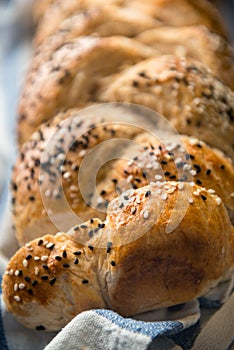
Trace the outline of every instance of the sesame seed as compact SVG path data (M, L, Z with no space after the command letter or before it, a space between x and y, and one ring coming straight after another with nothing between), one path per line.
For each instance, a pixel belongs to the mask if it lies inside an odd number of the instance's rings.
M94 249L94 247L90 245L88 247L92 252Z
M196 176L197 174L198 173L194 170L190 170L189 172L192 176Z
M220 206L222 202L221 198L217 197L215 200L218 206Z
M13 269L10 269L8 272L9 276L12 276L14 273Z
M33 295L33 290L32 289L28 289L27 292L31 295Z
M50 282L49 282L51 286L55 284L56 280L56 278L52 278L54 279L50 280Z
M32 282L32 286L35 287L38 283L36 280Z
M80 158L81 157L84 157L86 155L87 151L88 150L81 150L79 153Z
M41 331L47 329L42 325L39 326L38 327L37 325L36 330Z
M162 176L160 175L155 175L155 179L159 181L160 180L162 179Z
M113 267L117 265L116 264L115 261L111 261L111 264Z
M45 270L49 270L49 269L48 265L42 265L42 266Z
M137 209L135 208L137 207L132 207L131 210L131 214L134 215L135 214Z
M58 261L61 261L62 259L62 257L58 256L57 256L54 258Z
M150 196L151 195L151 191L147 191L145 194L145 196L146 198Z
M161 199L163 200L167 200L168 196L167 193L165 193L161 195Z
M38 242L38 246L42 245L43 244L43 240L41 238Z
M63 175L64 180L65 179L67 179L71 176L70 172L65 172Z
M224 167L226 166L222 165L219 167L223 170L226 168Z
M79 263L79 259L77 258L74 260L74 264L77 265Z
M231 196L229 197L234 198L234 192L229 195Z
M21 300L22 299L18 296L14 296L14 300L17 302L20 302Z
M48 255L45 255L41 257L41 261L43 261L43 262L47 260L48 259Z
M83 279L82 282L82 284L86 284L90 282L86 279Z
M72 253L77 256L81 255L81 251L77 251L77 252Z
M25 288L25 284L24 283L20 283L19 285L19 289L21 289L21 290Z
M25 258L23 261L23 266L26 268L28 266L28 262Z
M204 195L201 195L202 200L206 201L207 199L208 198Z
M191 169L191 165L187 164L186 163L183 167L183 171L190 171Z
M64 250L62 254L63 256L63 258L67 258L67 254L65 250Z
M40 259L40 257L36 256L34 258L35 261L39 261Z
M188 201L190 204L194 204L192 203L194 202L192 198L189 198Z
M15 283L14 286L14 291L16 292L18 289L18 283Z
M48 276L44 275L40 277L42 278L40 279L44 280L48 280Z
M15 276L19 276L19 270L16 270L15 272Z
M179 183L178 188L179 190L183 190L184 188L184 183L180 182L182 183Z
M105 227L105 223L99 223L98 225L98 229L99 228L101 229Z
M30 260L32 257L33 256L29 254L26 258L26 260Z
M65 268L69 268L71 266L68 264L63 264L64 269Z
M215 190L211 189L208 189L208 193L213 194L215 194Z
M39 275L39 271L40 271L38 267L35 267L34 270L35 275L38 276Z
M146 210L143 214L144 219L147 219L149 216L149 212L147 211Z
M45 243L42 245L46 246L49 242L47 240L43 242Z
M30 278L26 276L24 279L26 282L30 282L31 279Z

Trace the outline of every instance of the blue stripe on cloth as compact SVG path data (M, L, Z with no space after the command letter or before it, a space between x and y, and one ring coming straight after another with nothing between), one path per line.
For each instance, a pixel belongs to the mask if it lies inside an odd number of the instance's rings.
M138 333L148 336L152 339L160 335L164 335L169 336L180 332L184 330L184 327L182 323L177 321L172 321L150 322L137 321L128 318L124 318L116 313L112 311L108 310L95 310L96 313L104 317L116 325L131 332Z
M2 290L1 288L2 276L0 276L0 350L9 350L6 339L3 325L2 315L2 311L1 294Z

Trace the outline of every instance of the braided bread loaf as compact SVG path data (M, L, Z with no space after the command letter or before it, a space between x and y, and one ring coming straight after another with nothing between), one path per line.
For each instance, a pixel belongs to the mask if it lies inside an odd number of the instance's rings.
M104 6L101 0L39 0L35 2L34 16L37 27L34 43L35 51L19 104L18 142L22 147L14 168L12 179L12 199L14 223L19 244L24 246L12 257L3 279L3 296L7 307L25 326L39 330L58 330L80 312L93 308L109 308L126 316L186 302L203 295L234 272L234 167L234 133L233 52L226 40L228 35L214 6L204 0L124 0L111 0ZM92 109L87 113L80 109L100 102L134 102L159 112L184 136L177 138L164 132L163 140L143 129L151 112L142 113L138 122L136 114L126 123L121 123L121 110L117 108L117 122L106 112L104 117L96 116ZM151 132L160 128L156 119L148 125ZM97 162L107 159L106 163L95 173ZM55 235L58 226L63 231ZM116 146L119 139L122 143L120 147Z

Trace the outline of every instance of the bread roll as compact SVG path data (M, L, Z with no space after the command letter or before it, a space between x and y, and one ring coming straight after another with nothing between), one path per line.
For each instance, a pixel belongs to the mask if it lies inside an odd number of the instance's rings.
M135 13L135 22L140 24L142 21L141 17L149 17L149 22L154 23L154 27L171 26L176 26L174 27L200 24L204 25L212 31L219 33L223 36L227 36L227 32L222 19L215 7L205 0L149 0L145 1L135 0L122 1L116 0L109 0L107 5L100 0L69 0L65 1L61 0L57 0L56 2L47 8L38 26L36 36L36 43L38 44L42 43L45 39L62 29L63 25L63 21L90 8L94 8L104 10L109 6L113 6L113 12L118 12L118 9L124 13L131 17L131 13ZM112 27L115 27L115 14L113 20Z
M180 58L173 56L163 56L146 60L120 73L118 77L112 82L108 81L103 83L103 88L98 91L97 100L104 102L118 101L139 104L153 109L157 111L169 120L179 133L196 137L221 150L234 160L234 93L226 86L212 75L209 69L197 62L184 58Z
M189 57L206 65L211 69L214 75L220 79L233 90L234 88L234 55L233 48L220 36L210 31L204 26L188 26L184 27L162 27L146 31L138 35L136 39L145 44L155 48L157 50L163 54L175 54L182 57L184 56Z
M206 293L233 270L233 231L226 211L222 203L217 204L217 197L202 189L198 197L196 193L200 188L186 183L166 182L126 192L110 204L108 217L104 223L97 220L92 220L71 230L68 234L60 233L55 236L47 235L31 242L19 250L10 261L3 279L3 297L7 307L25 326L39 330L53 331L62 328L76 315L85 310L99 308L109 308L124 316L128 316L189 301ZM168 227L172 222L173 213L181 219L169 232ZM177 206L178 202L189 208L183 212L183 206ZM93 237L89 239L89 233L92 229Z
M134 40L123 37L97 38L93 37L81 38L65 43L54 51L51 49L42 50L34 58L28 73L19 106L18 111L19 116L18 123L18 138L21 145L28 139L36 128L42 123L52 118L59 108L65 108L81 106L90 101L97 85L103 77L117 72L125 67L133 64L153 55L155 50Z

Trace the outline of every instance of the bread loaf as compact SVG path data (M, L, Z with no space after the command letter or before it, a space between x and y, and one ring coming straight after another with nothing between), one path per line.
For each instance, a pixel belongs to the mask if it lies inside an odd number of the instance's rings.
M30 242L16 253L10 261L3 279L3 295L7 308L27 327L46 331L58 330L63 327L76 315L85 310L99 308L109 308L125 316L129 316L146 311L186 302L206 293L233 270L234 259L233 250L233 231L226 211L222 203L217 203L217 197L204 189L192 184L172 182L161 183L128 191L111 203L106 221L91 220L79 226L74 227L69 233L59 233L55 236L48 235ZM181 219L174 225L174 216ZM171 224L173 229L167 230ZM92 230L93 237L89 238ZM185 205L187 210L183 211Z

